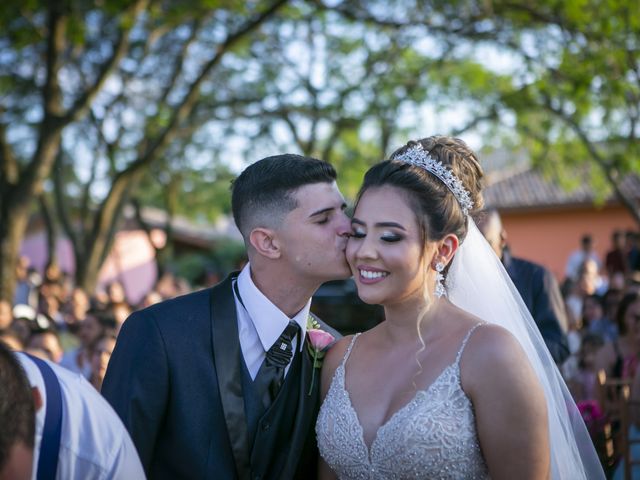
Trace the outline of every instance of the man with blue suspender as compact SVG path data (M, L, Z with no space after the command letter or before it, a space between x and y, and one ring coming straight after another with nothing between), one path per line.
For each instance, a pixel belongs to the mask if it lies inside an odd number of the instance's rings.
M0 479L100 479L104 478L143 479L144 475L139 459L129 436L117 416L102 397L81 377L43 360L23 353L11 353L0 341Z

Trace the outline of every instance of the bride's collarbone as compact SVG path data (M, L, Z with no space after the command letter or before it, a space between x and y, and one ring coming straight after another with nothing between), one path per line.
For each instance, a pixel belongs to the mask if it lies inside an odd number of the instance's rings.
M418 355L401 356L385 355L360 356L349 360L345 370L345 381L346 387L356 402L369 404L377 410L382 410L385 418L389 411L393 412L413 398L418 391L428 390L455 361L455 355L439 355L435 352L429 353L422 352Z

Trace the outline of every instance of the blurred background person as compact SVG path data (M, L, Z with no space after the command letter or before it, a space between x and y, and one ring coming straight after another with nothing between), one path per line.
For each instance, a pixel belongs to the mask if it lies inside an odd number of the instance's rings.
M63 316L66 327L71 333L76 333L80 327L80 325L85 318L90 307L89 297L83 289L75 286L72 290L67 303L63 309Z
M21 304L14 306L12 313L13 315L13 321L10 327L10 331L17 336L22 345L26 345L33 331L37 328L36 319L37 314L35 309L30 306Z
M96 344L97 340L103 336L108 332L115 332L116 328L116 322L114 318L106 312L92 310L86 316L83 321L79 323L77 334L80 343L77 347L66 351L60 363L63 367L80 374L89 379L92 373L91 359L93 354L92 347Z
M160 302L163 301L163 297L159 292L155 290L151 290L144 296L137 309L142 309Z
M32 332L31 336L25 345L25 351L33 355L43 359L49 360L55 363L59 363L62 359L64 352L60 338L56 330L52 327L48 327L43 329L38 329Z
M91 349L91 366L90 383L100 392L102 385L108 364L115 346L117 337L113 331L108 331L96 339Z
M619 334L617 340L606 342L600 351L598 357L598 369L604 369L608 377L627 379L633 379L636 373L638 364L638 356L640 352L640 293L630 293L625 295L619 305L616 320Z
M614 230L611 236L611 249L606 253L605 260L605 270L610 280L617 276L621 275L623 280L627 275L629 270L627 253L625 250L625 236L621 230Z
M627 260L630 272L640 272L640 247L639 243L640 233L636 232L632 230L627 230L625 234L625 248L627 256Z
M584 234L580 240L580 248L571 253L568 258L565 271L566 277L574 281L578 280L579 271L581 266L588 259L592 259L596 264L596 270L599 271L601 266L601 261L594 249L594 242L592 236L589 234Z
M615 320L615 312L610 316L610 309L605 309L606 302L615 295L616 290L609 290L604 297L595 294L587 296L583 303L583 323L587 328L589 332L600 336L605 341L612 342L616 340L618 336L618 329ZM617 308L619 302L615 302L615 308Z
M591 295L606 292L606 283L599 274L598 267L596 261L591 258L587 258L579 268L576 279L574 280L567 278L565 282L565 287L566 291L565 302L568 314L574 317L582 317L583 303L585 298Z
M107 310L112 317L115 321L115 325L116 333L118 333L125 321L133 311L131 307L128 303L123 301L118 303L112 304Z
M551 272L541 265L512 256L507 244L507 233L503 227L499 213L494 209L488 209L477 218L477 225L501 261L518 290L533 318L556 364L562 364L569 355L569 347L567 341L566 333L568 326L563 299L557 282Z
M30 261L28 257L24 256L20 256L17 261L15 270L16 274L16 286L13 303L14 305L23 304L32 306L36 306L37 298L37 287L40 285L34 281L39 277L30 268Z
M603 338L596 334L587 333L582 339L579 351L578 350L576 369L566 376L567 384L576 403L587 402L593 401L597 399L597 356L604 343Z
M13 318L12 307L11 303L9 301L0 299L0 333L8 330L13 322Z

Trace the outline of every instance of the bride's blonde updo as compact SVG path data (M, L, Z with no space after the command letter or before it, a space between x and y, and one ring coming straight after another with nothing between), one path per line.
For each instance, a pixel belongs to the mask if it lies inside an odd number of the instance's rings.
M423 168L396 159L409 149L419 144L434 160L439 161L459 179L469 194L474 207L468 212L469 216L483 208L483 201L481 196L483 172L475 153L461 139L445 136L434 136L415 141L411 141L393 153L390 160L382 162L372 167L366 174L358 196L358 201L369 188L388 186L393 186L405 192L410 203L417 215L425 240L438 241L448 234L455 234L462 244L467 232L467 218L458 200L443 181Z

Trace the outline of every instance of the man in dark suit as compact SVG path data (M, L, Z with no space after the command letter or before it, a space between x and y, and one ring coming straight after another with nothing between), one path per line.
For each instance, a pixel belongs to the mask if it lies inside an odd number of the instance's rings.
M506 232L503 228L499 214L494 208L482 213L477 220L479 228L500 259L523 299L535 322L555 362L559 365L565 361L570 354L566 335L567 322L563 299L556 280L551 272L539 264L511 256L506 241Z
M101 391L124 421L139 452L146 473L150 478L282 479L315 477L317 455L314 426L319 404L318 371L315 376L306 333L310 323L310 297L323 282L351 276L343 253L351 227L343 197L335 184L336 172L328 163L295 155L280 155L263 159L245 169L232 186L232 204L234 219L243 236L250 263L214 287L161 303L132 314L122 327ZM331 330L321 322L320 329Z

